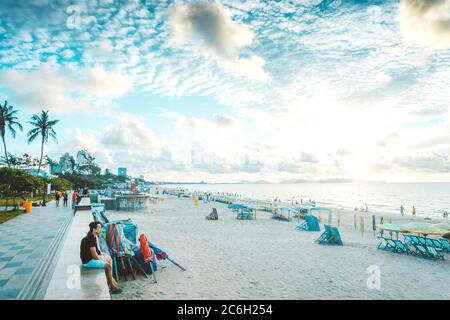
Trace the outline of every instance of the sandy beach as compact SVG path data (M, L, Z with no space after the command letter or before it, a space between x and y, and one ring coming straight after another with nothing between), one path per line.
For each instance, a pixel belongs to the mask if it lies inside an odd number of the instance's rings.
M298 221L285 222L271 219L268 212L257 212L257 220L249 221L236 220L236 214L221 203L202 203L196 208L192 199L181 199L171 196L165 196L164 203L152 204L149 210L130 212L108 211L108 215L113 219L132 218L138 226L140 233L145 233L152 242L166 250L170 257L186 268L185 273L168 261L158 262L157 284L141 276L135 281L119 282L125 293L112 299L450 299L450 262L447 253L445 261L431 261L416 257L396 254L377 250L378 240L369 229L370 222L366 222L367 226L364 235L353 229L353 212L341 212L340 232L344 243L343 247L317 245L314 241L321 234L317 232L302 232L295 230ZM379 267L381 277L380 289L369 289L367 285L367 268L374 265ZM204 218L213 207L218 208L219 221L209 221ZM405 221L412 218L396 217L393 222ZM322 216L322 223L328 218Z

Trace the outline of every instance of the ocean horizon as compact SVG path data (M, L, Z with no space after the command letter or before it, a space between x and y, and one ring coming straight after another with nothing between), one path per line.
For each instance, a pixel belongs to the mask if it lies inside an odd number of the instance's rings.
M245 198L272 200L279 198L284 202L313 200L322 206L340 207L344 209L349 209L365 207L366 202L370 211L377 213L400 213L400 205L404 206L406 215L411 215L412 207L416 208L417 216L442 217L442 213L450 210L450 182L418 182L414 183L408 182L399 183L395 182L347 182L343 183L335 182L331 183L319 182L305 182L301 183L207 183L195 184L183 183L158 185L170 188L182 188L190 191L237 194Z

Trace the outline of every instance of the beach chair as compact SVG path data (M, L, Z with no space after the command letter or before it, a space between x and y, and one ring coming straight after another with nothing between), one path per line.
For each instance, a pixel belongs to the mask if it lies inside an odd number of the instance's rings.
M394 252L397 253L404 253L409 254L409 249L407 245L401 241L399 240L392 239L388 239L389 243L391 240L395 246Z
M450 253L450 245L448 240L446 239L442 239L440 240L442 245L443 251L448 252L446 253Z
M325 229L325 231L316 241L316 243L320 244L331 245L338 245L343 246L343 243L341 239L339 231L336 227L332 227L329 225L324 225Z
M415 249L410 251L413 255L421 257L427 259L435 260L444 259L442 249L437 248L433 246L427 244L427 238L411 235L404 235L405 241Z
M318 220L315 216L311 215L306 215L305 217L305 221L296 227L296 230L303 231L320 231L320 225Z
M387 240L391 240L393 239L389 239L382 236L378 236L379 241L380 240L379 244L377 248L381 250L393 252L395 252L395 243Z
M111 257L113 262L113 275L117 282L119 279L119 274L123 275L126 281L127 279L127 272L131 273L134 280L135 276L133 265L136 267L147 277L144 268L140 265L135 256L133 249L133 244L125 236L122 224L114 223L108 223L103 228L102 235L106 242Z
M387 244L386 238L382 237L383 236L378 236L379 242L378 247L377 245L377 249L388 251L390 251L391 247L390 249L388 242Z

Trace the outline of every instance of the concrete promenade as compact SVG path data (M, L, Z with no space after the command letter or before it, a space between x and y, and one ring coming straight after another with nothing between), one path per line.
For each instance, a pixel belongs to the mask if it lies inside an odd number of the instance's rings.
M57 208L54 201L49 202L46 207L33 207L31 214L23 214L0 225L0 299L19 299L22 291L30 285L30 281L34 281L37 272L42 272L36 269L38 266L43 265L43 259L48 259L47 255L49 250L53 250L55 244L53 240L61 234L61 228L66 225L73 215L71 207L71 200L69 199L68 207L62 207L62 200ZM38 293L35 299L44 299ZM48 266L46 270L51 271L51 266ZM40 282L45 282L45 279L39 279Z

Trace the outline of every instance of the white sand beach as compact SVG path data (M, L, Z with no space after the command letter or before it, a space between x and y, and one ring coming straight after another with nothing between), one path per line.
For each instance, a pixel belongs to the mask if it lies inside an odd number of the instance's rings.
M119 282L125 292L112 299L450 299L450 255L446 255L446 260L435 261L377 250L378 240L369 229L370 222L366 220L366 232L363 236L353 228L353 212L341 212L341 225L339 229L344 243L343 247L318 245L313 241L320 236L320 232L302 232L295 230L298 221L285 222L271 219L268 212L257 212L257 219L252 221L237 220L235 213L222 204L214 203L195 205L193 199L181 199L167 195L162 204L152 204L150 210L131 212L107 211L111 219L132 218L139 227L139 232L147 235L148 239L166 251L170 257L186 268L184 272L167 260L158 262L157 285L140 275L136 281ZM380 289L369 289L367 285L367 268L373 265L379 266L381 275ZM218 208L219 221L209 221L204 218L213 207ZM394 223L412 218L395 216ZM323 215L322 222L326 222L327 217Z

